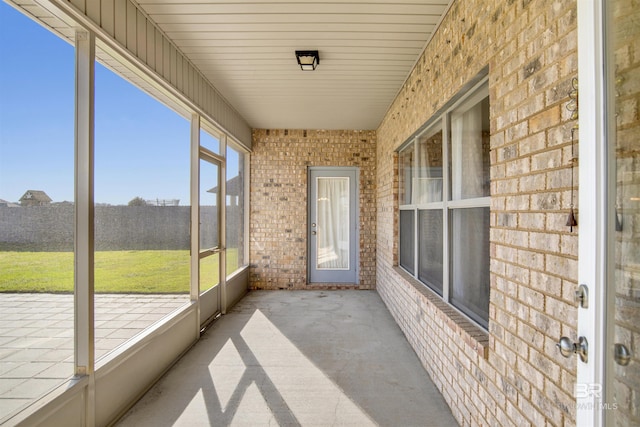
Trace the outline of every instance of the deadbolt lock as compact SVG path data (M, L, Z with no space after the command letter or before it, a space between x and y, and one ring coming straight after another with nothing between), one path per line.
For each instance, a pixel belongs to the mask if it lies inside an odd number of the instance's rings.
M589 303L588 292L588 288L585 284L581 284L577 289L575 292L575 298L581 308L588 308Z

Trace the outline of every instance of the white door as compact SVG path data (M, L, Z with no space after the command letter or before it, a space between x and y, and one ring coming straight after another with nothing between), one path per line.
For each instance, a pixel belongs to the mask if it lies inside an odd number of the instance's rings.
M640 426L640 114L640 8L635 0L582 0L578 2L580 151L580 228L579 281L589 289L588 303L578 310L578 334L588 345L588 361L578 363L576 386L577 426Z
M220 162L214 155L201 147L200 152L199 181L199 221L200 225L199 248L199 276L200 324L204 325L221 311L221 285L220 274L221 270L220 217L221 209Z
M357 204L358 174L356 168L309 168L309 204L308 231L309 253L309 283L357 283L358 271L357 265L358 259L357 248L358 202Z

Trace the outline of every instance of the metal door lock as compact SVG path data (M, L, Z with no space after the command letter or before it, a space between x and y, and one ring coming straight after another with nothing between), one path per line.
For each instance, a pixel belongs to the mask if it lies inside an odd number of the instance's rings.
M578 342L579 343L574 343L570 338L566 337L561 337L559 341L556 345L560 351L561 355L567 358L574 354L578 354L582 362L587 363L588 359L588 343L586 337L580 336Z
M581 308L588 308L589 303L588 292L588 288L585 284L581 284L575 292L575 298Z

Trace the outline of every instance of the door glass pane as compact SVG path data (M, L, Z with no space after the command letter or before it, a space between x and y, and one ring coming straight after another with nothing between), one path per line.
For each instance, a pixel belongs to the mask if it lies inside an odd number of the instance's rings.
M419 267L418 276L421 281L442 295L443 282L443 212L440 208L440 210L429 210L419 211Z
M349 260L350 256L349 249L349 177L318 177L317 183L317 269L349 269Z
M199 264L200 282L200 291L203 292L215 286L219 283L219 262L220 256L219 252L212 253L211 250L217 249L220 243L219 236L220 229L219 226L219 165L201 158L200 165L200 248L201 252Z
M219 169L218 165L202 159L200 162L200 249L203 250L217 248L219 244L218 202L219 198L219 184L218 180L219 174Z
M219 284L219 265L220 253L216 253L200 259L199 267L200 287L200 291L203 292Z
M466 104L452 113L451 121L452 183L452 199L456 200L490 196L490 152L489 101L487 97L469 108Z
M459 209L453 210L451 215L452 227L452 239L451 300L453 304L484 327L488 327L489 293L489 208L479 208Z
M437 127L418 139L418 158L417 177L414 178L412 189L414 193L413 200L413 204L421 204L442 201L442 173L443 169L442 142L442 131L440 126Z
M608 35L611 55L609 68L615 74L609 79L610 97L615 104L611 110L611 141L615 154L616 181L614 226L615 230L610 231L614 238L615 256L613 269L615 276L615 287L608 290L615 293L609 301L614 301L608 320L613 328L613 342L609 342L608 349L625 348L631 356L628 364L609 362L613 369L613 386L608 390L607 403L616 410L607 412L616 419L613 424L617 426L640 426L639 403L640 399L640 189L640 120L637 112L640 101L640 58L638 47L640 43L640 9L634 0L616 0L607 3L610 22ZM607 357L611 360L610 352Z
M200 133L200 146L205 148L216 154L220 154L220 142L219 137L213 135L216 135L201 128Z

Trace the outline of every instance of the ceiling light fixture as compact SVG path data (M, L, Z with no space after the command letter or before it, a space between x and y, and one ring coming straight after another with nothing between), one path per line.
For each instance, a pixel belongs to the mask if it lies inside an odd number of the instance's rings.
M305 51L295 51L296 58L298 63L303 71L314 71L319 63L319 54L317 50L307 50Z

